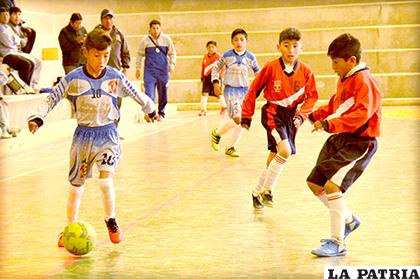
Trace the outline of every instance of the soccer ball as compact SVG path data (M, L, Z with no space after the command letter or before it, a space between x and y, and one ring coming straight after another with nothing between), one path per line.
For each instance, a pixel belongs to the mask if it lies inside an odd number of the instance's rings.
M71 254L79 256L84 255L92 251L95 245L96 233L93 227L89 223L85 222L79 222L74 222L66 226L63 233L63 242L64 246Z

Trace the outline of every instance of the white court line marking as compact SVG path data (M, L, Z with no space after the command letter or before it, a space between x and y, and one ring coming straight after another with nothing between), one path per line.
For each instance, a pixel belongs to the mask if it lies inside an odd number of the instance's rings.
M194 117L194 118L172 125L160 129L158 128L157 130L149 132L146 133L131 139L124 140L124 142L130 142L145 137L165 131L169 129L175 128L194 121L198 119L200 119L200 117ZM2 179L1 178L0 183L12 180L21 177L29 175L34 173L40 171L68 162L68 160L62 160L57 162L38 168L16 175ZM150 125L154 125L153 123Z

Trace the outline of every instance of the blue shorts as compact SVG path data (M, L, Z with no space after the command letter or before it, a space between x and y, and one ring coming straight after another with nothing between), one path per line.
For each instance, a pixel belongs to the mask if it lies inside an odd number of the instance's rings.
M119 139L119 135L114 123L112 123L107 125L99 127L88 127L78 126L75 131L70 152L70 169L68 179L72 185L83 185L86 179L91 177L93 164L97 165L99 171L107 171L114 173L119 161L121 154L121 149Z
M321 150L315 166L306 180L323 187L328 180L329 180L341 188L344 193L358 178L367 166L377 149L377 143L376 138L360 137L349 134L336 134L329 137Z
M226 85L224 89L224 94L227 106L227 109L229 117L233 119L234 118L241 118L242 110L242 104L245 96L248 90L248 87L233 87Z

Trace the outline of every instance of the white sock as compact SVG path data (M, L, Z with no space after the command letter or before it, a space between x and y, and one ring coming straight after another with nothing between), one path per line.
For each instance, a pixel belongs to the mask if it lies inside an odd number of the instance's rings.
M202 111L206 111L208 109L206 109L207 107L208 95L201 95L201 109Z
M264 167L263 171L261 172L257 186L255 187L253 191L253 195L256 196L262 192L263 192L264 187L264 183L267 172L267 167Z
M236 125L238 126L234 128L230 144L230 147L235 147L238 143L244 130L245 129L240 126L242 125Z
M318 198L328 209L328 206L329 208L327 195L325 189L322 189L321 191L315 194Z
M348 219L349 215L351 216L350 210L348 208L343 195L340 191L335 193L329 194L327 196L330 213L331 233L331 237L339 241L343 241L344 239L345 220Z
M221 107L226 108L227 106L225 99L223 95L220 95L219 98L219 103Z
M267 174L264 182L264 186L265 190L269 190L274 191L274 188L277 184L279 178L284 168L287 161L288 160L277 153L273 159L271 161L268 167Z
M71 185L69 187L67 205L67 218L68 224L70 224L77 221L81 198L84 192L84 185L82 185L78 187Z
M237 125L232 119L228 119L220 128L219 127L216 131L217 134L222 135L226 133L233 128L237 126Z
M104 208L104 215L106 221L110 218L115 218L115 191L114 187L113 180L112 178L101 178L103 179L99 179L99 187L102 193L103 202Z

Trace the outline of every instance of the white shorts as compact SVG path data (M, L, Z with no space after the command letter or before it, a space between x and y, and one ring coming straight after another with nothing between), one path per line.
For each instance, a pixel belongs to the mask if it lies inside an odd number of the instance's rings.
M107 125L93 128L89 127L78 126L75 131L70 152L70 169L68 179L72 185L83 185L86 179L92 177L92 167L95 162L99 171L107 171L114 173L119 161L121 154L121 149L119 139L119 135L114 123L112 123Z
M248 90L248 87L233 87L226 85L224 90L224 94L227 106L228 114L230 118L241 118L242 108L242 104L245 96Z

